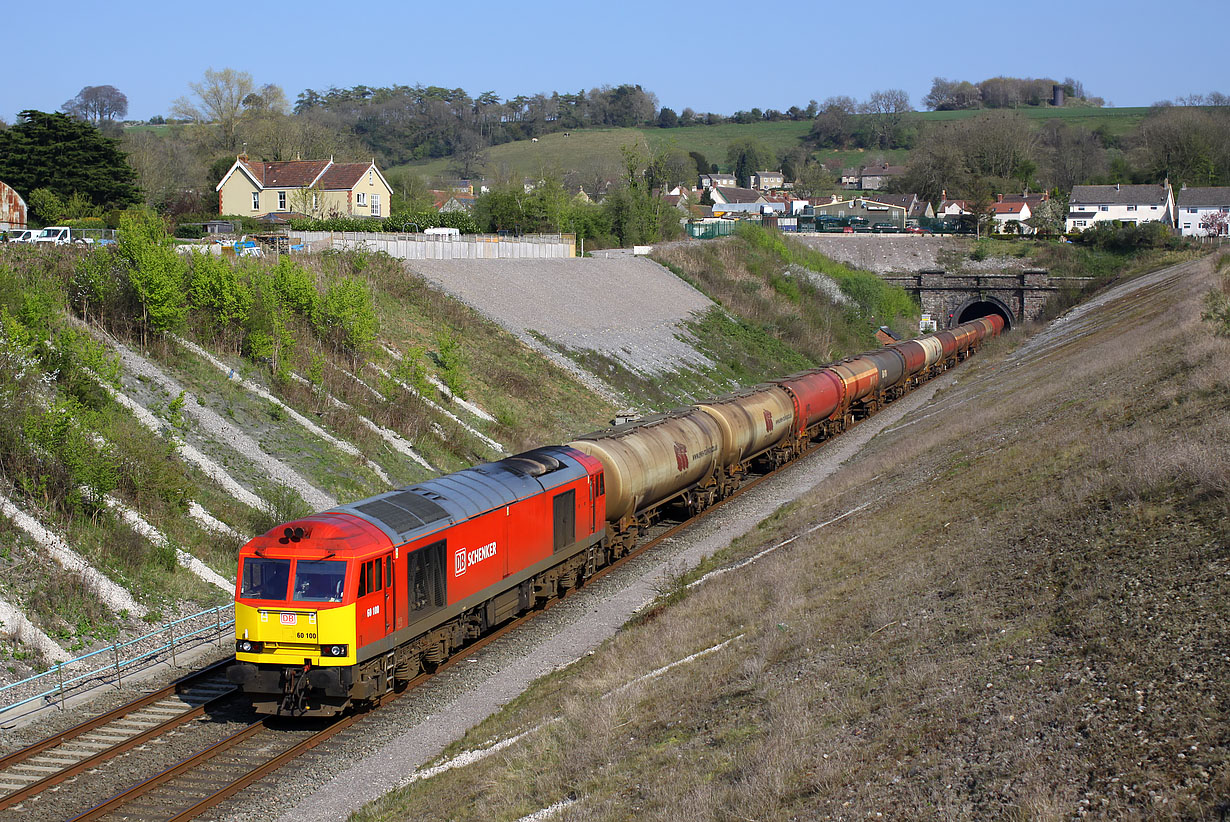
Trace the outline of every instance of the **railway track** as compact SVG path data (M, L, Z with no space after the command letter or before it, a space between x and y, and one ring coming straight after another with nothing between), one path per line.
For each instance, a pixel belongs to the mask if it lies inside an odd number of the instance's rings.
M237 690L225 678L225 660L193 673L165 687L39 742L0 758L0 810L14 807L60 783L200 716L214 703Z

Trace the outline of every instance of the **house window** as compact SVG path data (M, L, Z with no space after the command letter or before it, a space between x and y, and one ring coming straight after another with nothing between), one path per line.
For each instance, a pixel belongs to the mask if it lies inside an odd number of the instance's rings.
M1109 210L1108 206L1102 205L1104 206L1100 206L1100 211L1105 212Z
M259 210L259 191L253 191L251 197L252 195L252 210Z
M286 192L284 191L278 191L278 210L283 211L287 209Z
M1191 214L1196 214L1198 213L1198 209L1196 208L1189 208L1188 211Z
M312 193L312 209L314 210L318 209L319 205L319 193Z
M1135 205L1127 205L1126 210L1130 212L1135 211L1137 210L1137 206Z
M368 184L372 186L373 180L373 174L372 170L369 169L368 174Z
M1190 229L1191 227L1191 223L1184 223L1183 226L1184 229Z
M356 205L360 207L365 207L367 204L367 197L366 193L362 192L358 192L356 195Z
M1075 227L1083 227L1087 224L1085 220L1077 220L1073 222Z
M372 194L371 199L371 216L381 216L381 212L380 195L376 194Z

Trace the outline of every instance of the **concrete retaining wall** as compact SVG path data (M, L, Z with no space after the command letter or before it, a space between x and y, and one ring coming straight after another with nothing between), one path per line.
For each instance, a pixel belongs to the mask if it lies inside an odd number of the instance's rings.
M570 234L552 235L527 235L513 238L494 235L462 235L458 236L411 234L288 231L289 236L305 243L315 250L330 248L341 250L362 248L371 251L381 251L398 258L408 260L513 259L542 259L575 257L575 236Z

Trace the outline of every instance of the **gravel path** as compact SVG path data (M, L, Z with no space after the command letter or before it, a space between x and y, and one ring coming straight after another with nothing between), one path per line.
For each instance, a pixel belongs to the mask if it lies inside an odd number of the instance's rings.
M643 258L626 257L615 259L590 259L411 261L408 268L489 317L539 351L544 347L529 332L537 332L557 345L570 349L590 349L619 360L634 371L654 375L689 365L704 367L712 363L678 336L688 334L683 322L715 305L709 299L658 264ZM553 359L576 374L577 367L550 350ZM600 393L609 399L620 400L618 393L603 384ZM597 378L587 374L591 386ZM613 294L621 295L618 301L610 299Z
M431 681L423 689L373 714L345 744L343 759L336 749L277 775L269 790L261 789L259 806L231 805L218 818L296 822L344 819L355 809L395 787L469 729L521 693L532 681L582 656L615 633L635 613L655 598L660 583L721 549L786 503L806 494L852 456L879 431L926 403L940 387L951 383L951 376L942 376L831 443L812 457L787 469L651 552L572 596L516 632Z

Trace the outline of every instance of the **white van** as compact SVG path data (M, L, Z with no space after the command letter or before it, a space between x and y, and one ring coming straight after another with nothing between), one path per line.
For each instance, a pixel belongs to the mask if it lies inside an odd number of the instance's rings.
M33 242L33 238L38 233L32 229L12 229L7 232L6 238L8 242L17 242L28 243Z

